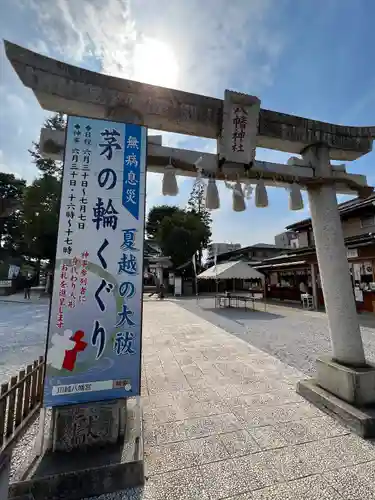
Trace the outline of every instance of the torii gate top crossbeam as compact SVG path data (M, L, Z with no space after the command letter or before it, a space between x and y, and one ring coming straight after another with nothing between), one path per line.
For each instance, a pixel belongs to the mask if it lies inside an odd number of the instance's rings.
M44 109L76 115L140 124L154 129L217 139L221 132L223 109L223 100L112 77L73 66L41 55L9 42L5 41L6 54L14 69L25 86L31 88ZM330 158L336 160L353 160L371 151L373 138L375 138L375 127L346 127L261 109L256 146L298 154L311 144L324 143L330 147Z

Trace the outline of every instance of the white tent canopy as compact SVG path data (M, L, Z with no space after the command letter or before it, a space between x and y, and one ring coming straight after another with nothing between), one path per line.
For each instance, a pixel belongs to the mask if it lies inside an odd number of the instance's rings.
M241 261L234 261L230 262L222 263L211 267L203 272L196 277L199 279L260 279L264 280L264 275L254 269L245 262Z

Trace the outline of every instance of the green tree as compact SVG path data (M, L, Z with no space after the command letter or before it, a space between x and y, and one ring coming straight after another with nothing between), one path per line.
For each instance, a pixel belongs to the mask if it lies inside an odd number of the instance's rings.
M54 177L61 178L62 168L62 163L48 158L43 158L40 152L40 148L39 143L33 141L32 148L28 150L32 157L33 162L41 173L54 176ZM44 127L54 130L65 130L66 126L66 119L64 115L60 113L58 113L47 119L44 123Z
M164 255L169 256L176 267L185 263L201 248L202 242L208 237L207 233L208 229L197 214L179 209L170 215L165 217L160 221L158 229L155 236L162 250Z
M24 226L24 242L29 256L40 260L45 259L53 262L55 257L58 228L58 222L60 203L61 181L53 175L45 174L43 176L35 180L26 190L23 208Z
M146 233L150 239L155 239L160 224L163 219L181 211L180 207L165 205L159 205L161 206L156 206L152 208L149 212L146 223Z
M201 244L197 251L198 257L198 261L201 265L203 250L209 245L212 232L211 234L212 219L209 211L205 207L205 186L203 182L198 178L194 183L188 202L187 210L190 212L195 214L199 217L206 228L205 238L201 242Z
M44 259L48 260L52 263L55 258L57 239L61 192L61 185L62 163L41 156L39 143L34 142L32 147L29 151L32 157L32 161L40 172L41 176L34 180L32 184L27 187L24 198L23 210L25 227L24 241L27 248L28 255L39 260ZM66 122L65 117L61 114L57 114L45 120L44 127L56 130L64 130L66 126Z
M25 180L16 178L13 174L6 173L0 172L0 217L4 218L8 216L15 211L19 209L22 203L23 195L26 184Z
M13 174L4 173L0 172L0 247L9 254L16 254L21 251L20 245L22 237L23 220L22 217L22 208L23 200L26 184L25 180L16 178Z

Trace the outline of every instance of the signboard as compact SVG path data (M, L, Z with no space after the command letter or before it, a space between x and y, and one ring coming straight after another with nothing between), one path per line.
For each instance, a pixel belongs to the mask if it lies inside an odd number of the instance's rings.
M358 249L347 249L347 258L349 259L353 258L357 258L358 256Z
M134 396L140 393L141 334L145 185L146 129L140 126L70 116L68 120L56 263L48 337L44 402L45 407Z
M218 145L220 159L224 159L228 162L236 162L248 164L254 160L256 147L260 107L260 100L256 97L232 91L226 90L225 95L223 111L223 119L221 135Z
M358 287L355 287L354 290L355 298L356 302L363 302L363 294L362 290Z
M8 280L0 280L0 287L9 288L12 286L12 280L10 279Z
M20 269L20 267L16 265L9 265L8 274L8 279L16 278L18 276Z

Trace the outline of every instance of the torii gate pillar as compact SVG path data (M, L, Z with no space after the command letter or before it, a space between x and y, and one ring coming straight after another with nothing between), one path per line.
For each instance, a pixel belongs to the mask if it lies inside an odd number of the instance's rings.
M317 358L317 374L316 381L303 381L298 384L297 391L322 409L336 415L347 425L364 437L375 436L375 418L364 409L359 418L358 408L375 405L375 367L366 362L350 276L342 227L334 186L328 184L308 187L308 194L316 249L331 337L332 357ZM305 162L315 168L317 176L328 177L331 173L328 147L324 145L315 145L306 148L302 155Z
M337 206L336 193L334 188L329 185L308 188L308 194L316 248L327 314L331 333L332 349L332 356L337 362L348 366L359 367L365 366L365 358L351 283L341 221ZM328 148L324 146L310 146L303 154L305 160L310 162L316 170L329 176L330 166L328 152Z

